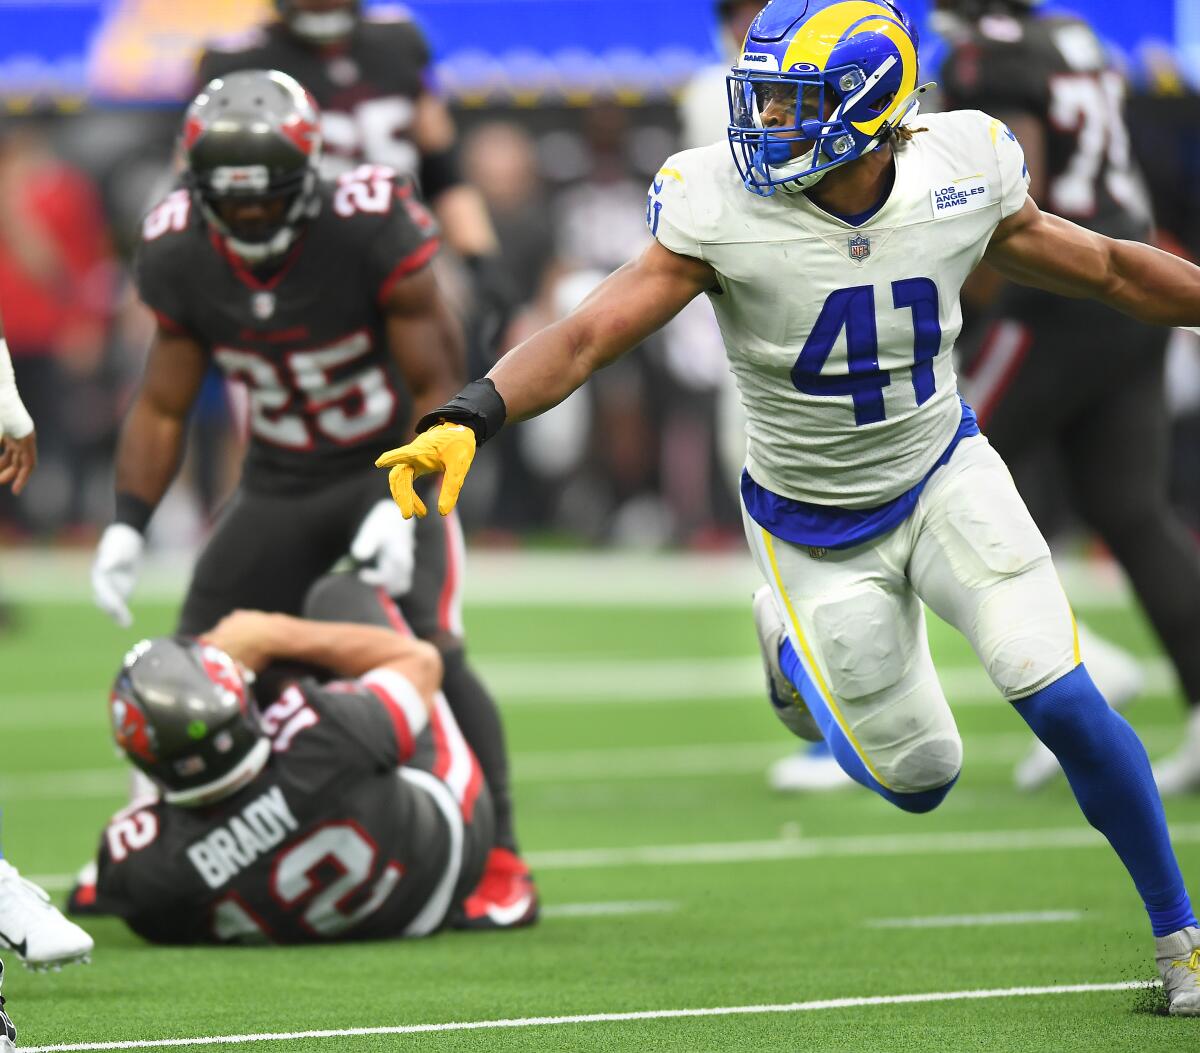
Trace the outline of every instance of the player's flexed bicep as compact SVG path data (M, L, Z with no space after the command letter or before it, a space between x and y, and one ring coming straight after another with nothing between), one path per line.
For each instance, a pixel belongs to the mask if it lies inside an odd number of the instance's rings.
M1141 243L1111 239L1040 210L1030 198L1019 211L1002 222L993 233L985 258L1005 276L1014 281L1070 297L1095 299L1149 324L1188 327L1200 326L1200 269L1183 259Z

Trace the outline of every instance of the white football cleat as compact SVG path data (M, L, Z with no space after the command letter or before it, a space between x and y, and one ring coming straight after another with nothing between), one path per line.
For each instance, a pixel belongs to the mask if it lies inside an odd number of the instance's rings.
M753 614L766 680L768 698L777 717L793 734L810 742L822 741L821 732L800 694L783 672L779 658L779 649L787 633L771 588L764 584L755 593L753 599Z
M47 893L34 883L23 878L8 861L0 858L0 949L6 948L15 951L30 969L60 968L65 964L87 960L93 949L93 940L85 931L62 915L52 904Z
M0 1053L15 1053L16 1030L5 1010L5 999L0 993ZM3 983L4 967L3 962L0 960L0 987Z
M1081 623L1077 627L1082 658L1096 686L1112 708L1119 711L1142 692L1145 680L1145 673L1141 663L1131 654L1094 634ZM1061 775L1061 766L1052 751L1036 738L1029 752L1017 765L1014 771L1014 785L1023 792L1037 790Z
M1163 982L1163 990L1168 997L1170 1015L1200 1016L1200 928L1192 926L1155 939L1156 963Z
M1154 777L1162 796L1171 796L1200 791L1200 706L1194 707L1187 721L1182 744L1176 752L1152 766Z
M822 792L857 785L854 781L841 767L831 753L813 753L806 749L802 749L772 764L767 773L768 782L772 789L781 792Z

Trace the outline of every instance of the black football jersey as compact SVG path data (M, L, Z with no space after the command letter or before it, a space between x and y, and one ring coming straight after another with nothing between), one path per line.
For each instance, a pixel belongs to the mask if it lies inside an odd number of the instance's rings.
M426 265L438 250L434 219L415 198L411 182L380 166L363 166L320 189L319 213L304 223L302 233L285 258L268 271L253 271L207 226L186 188L173 190L145 218L134 272L141 299L153 310L164 328L193 335L230 379L246 385L250 443L244 467L244 484L261 492L288 492L344 477L346 471L370 467L379 451L407 440L412 401L388 350L381 301L393 284Z
M976 109L1002 116L1014 112L1029 114L1043 123L1046 139L1045 199L1038 202L1042 208L1109 236L1145 241L1150 230L1150 209L1144 184L1132 156L1124 110L1125 81L1111 65L1105 48L1088 24L1068 15L1017 17L993 13L978 20L954 46L942 67L941 78L949 106Z
M120 916L145 939L164 943L299 942L327 939L388 938L431 933L477 884L493 837L491 802L478 765L443 700L428 718L411 684L385 668L356 681L322 685L310 680L291 686L261 715L273 748L267 765L253 781L229 798L207 807L186 808L155 801L135 802L114 817L102 836L98 858L97 907Z
M419 154L410 137L416 102L429 77L430 51L420 28L409 19L374 16L362 19L346 43L319 48L301 41L281 23L271 23L242 38L211 46L201 57L197 76L200 87L216 76L244 69L277 69L292 76L311 92L321 109L324 146L322 165L327 175L337 175L363 161L387 165L407 175L416 175Z

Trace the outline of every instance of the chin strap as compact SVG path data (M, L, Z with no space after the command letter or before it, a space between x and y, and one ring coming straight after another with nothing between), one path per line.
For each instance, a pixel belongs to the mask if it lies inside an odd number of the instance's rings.
M320 197L315 191L317 180L315 173L310 171L306 177L304 187L299 193L284 220L284 224L269 240L262 242L248 242L237 238L199 193L194 196L206 221L223 239L231 250L248 264L258 264L286 253L299 237L299 224L316 216L320 210Z
M225 242L234 253L247 263L256 264L284 254L295 242L298 232L296 228L290 225L282 228L267 242L244 242L229 234L225 234Z

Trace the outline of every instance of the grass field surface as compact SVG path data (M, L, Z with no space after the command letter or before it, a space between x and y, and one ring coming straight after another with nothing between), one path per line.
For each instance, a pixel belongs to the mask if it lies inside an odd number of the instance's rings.
M919 1051L1200 1050L1200 1021L1158 1016L1162 995L1139 984L1154 979L1149 931L1134 889L1110 850L1084 823L1064 782L1027 796L1011 788L1011 768L1029 742L1023 724L991 690L965 642L931 620L932 645L965 739L965 774L944 805L929 816L904 815L861 789L805 798L776 796L765 787L764 767L793 747L762 698L743 564L724 561L592 560L583 557L485 564L467 614L471 653L502 701L513 761L519 831L545 901L545 917L535 929L502 934L446 934L423 941L280 949L160 949L145 944L109 918L88 925L98 941L93 964L41 977L10 967L5 990L23 1049L177 1047L190 1038L206 1049L405 1050ZM0 639L0 798L6 854L59 895L94 849L103 822L124 800L126 776L108 737L105 689L130 642L172 627L171 574L146 591L133 630L115 629L89 606L76 565L40 589L36 569L8 552L0 576L19 599L17 625ZM1183 712L1145 623L1120 594L1087 578L1075 596L1079 614L1096 630L1148 659L1152 689L1127 712L1154 756L1173 747ZM1200 894L1200 798L1167 803L1184 870Z

